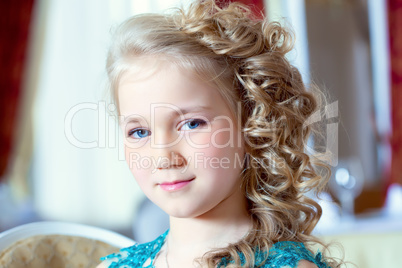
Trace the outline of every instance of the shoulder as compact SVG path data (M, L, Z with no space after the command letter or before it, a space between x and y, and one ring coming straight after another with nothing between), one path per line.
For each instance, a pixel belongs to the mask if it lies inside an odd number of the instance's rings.
M152 262L155 257L161 248L164 242L167 232L166 232L160 236L156 239L154 241L142 244L136 244L130 247L124 248L119 251L121 252L111 254L100 259L103 261L97 268L111 268L124 266L129 267L141 267L148 262Z
M100 264L95 267L97 268L107 268L107 266L105 262L104 262L100 263Z
M127 258L131 255L135 257L136 260L137 258L136 249L138 246L138 244L133 245L133 246L121 249L120 250L119 252L113 253L106 256L99 258L102 262L95 268L112 268L119 267L123 264L127 264ZM130 258L129 263L130 264L134 264Z
M117 252L101 258L102 262L100 268L115 268L123 266L128 267L142 267L144 263L151 259L153 255L155 247L153 246L153 242L143 244L136 244L130 247L124 248Z
M97 266L95 267L98 268L108 268L110 264L110 261L106 261L108 260L104 261Z
M308 250L303 243L290 241L283 241L274 244L269 251L263 267L281 267L304 268L330 268L327 263L323 260L320 251L315 254Z
M318 268L318 266L311 262L304 260L300 260L298 264L297 268Z

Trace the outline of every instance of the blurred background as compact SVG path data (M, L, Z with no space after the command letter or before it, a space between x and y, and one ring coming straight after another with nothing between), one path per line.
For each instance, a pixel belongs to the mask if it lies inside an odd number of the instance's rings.
M159 12L173 6L189 4L187 0L68 0L8 0L0 2L1 18L0 65L0 231L25 223L40 220L56 220L83 223L115 230L140 241L148 238L132 234L141 226L154 224L156 230L165 228L167 216L148 203L136 184L125 162L120 134L106 88L105 60L112 29L131 15L147 12ZM270 20L278 20L293 28L296 35L296 45L289 58L301 71L306 84L314 83L329 92L328 106L312 122L324 122L326 132L323 143L310 149L330 165L333 173L327 194L322 195L324 216L317 229L321 234L344 233L365 229L392 228L402 230L402 90L402 0L244 0L239 2L250 4L257 15L264 13Z

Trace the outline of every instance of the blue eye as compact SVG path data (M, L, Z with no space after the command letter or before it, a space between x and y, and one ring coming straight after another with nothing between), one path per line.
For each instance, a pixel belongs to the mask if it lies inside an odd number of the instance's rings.
M130 131L129 131L128 135L134 137L132 138L139 139L144 138L150 135L150 131L149 131L145 129L134 129Z
M189 130L197 128L197 127L206 125L206 122L203 120L199 119L196 119L188 121L183 125L182 129L187 130Z

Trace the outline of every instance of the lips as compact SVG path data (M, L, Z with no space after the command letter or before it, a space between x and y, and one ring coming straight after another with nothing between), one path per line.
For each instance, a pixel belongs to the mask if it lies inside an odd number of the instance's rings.
M163 190L168 191L168 192L175 191L179 190L183 188L189 184L195 179L193 177L192 179L186 180L180 180L172 182L164 182L159 184L159 185Z

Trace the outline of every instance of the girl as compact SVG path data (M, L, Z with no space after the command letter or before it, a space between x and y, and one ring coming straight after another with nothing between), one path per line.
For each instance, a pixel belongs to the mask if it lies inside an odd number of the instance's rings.
M120 124L125 134L125 150L126 160L137 182L148 198L170 215L170 229L152 242L135 245L103 258L104 262L98 267L300 267L329 267L330 263L323 260L319 252L316 256L307 249L307 243L319 241L310 234L320 217L321 209L318 204L304 195L308 190L318 190L327 180L318 174L311 159L303 150L311 129L303 124L318 107L315 96L306 91L299 72L284 57L292 48L290 34L277 23L254 20L248 8L235 2L221 9L213 0L196 1L186 10L179 10L169 15L146 14L130 18L117 29L108 55L107 70L120 118Z

